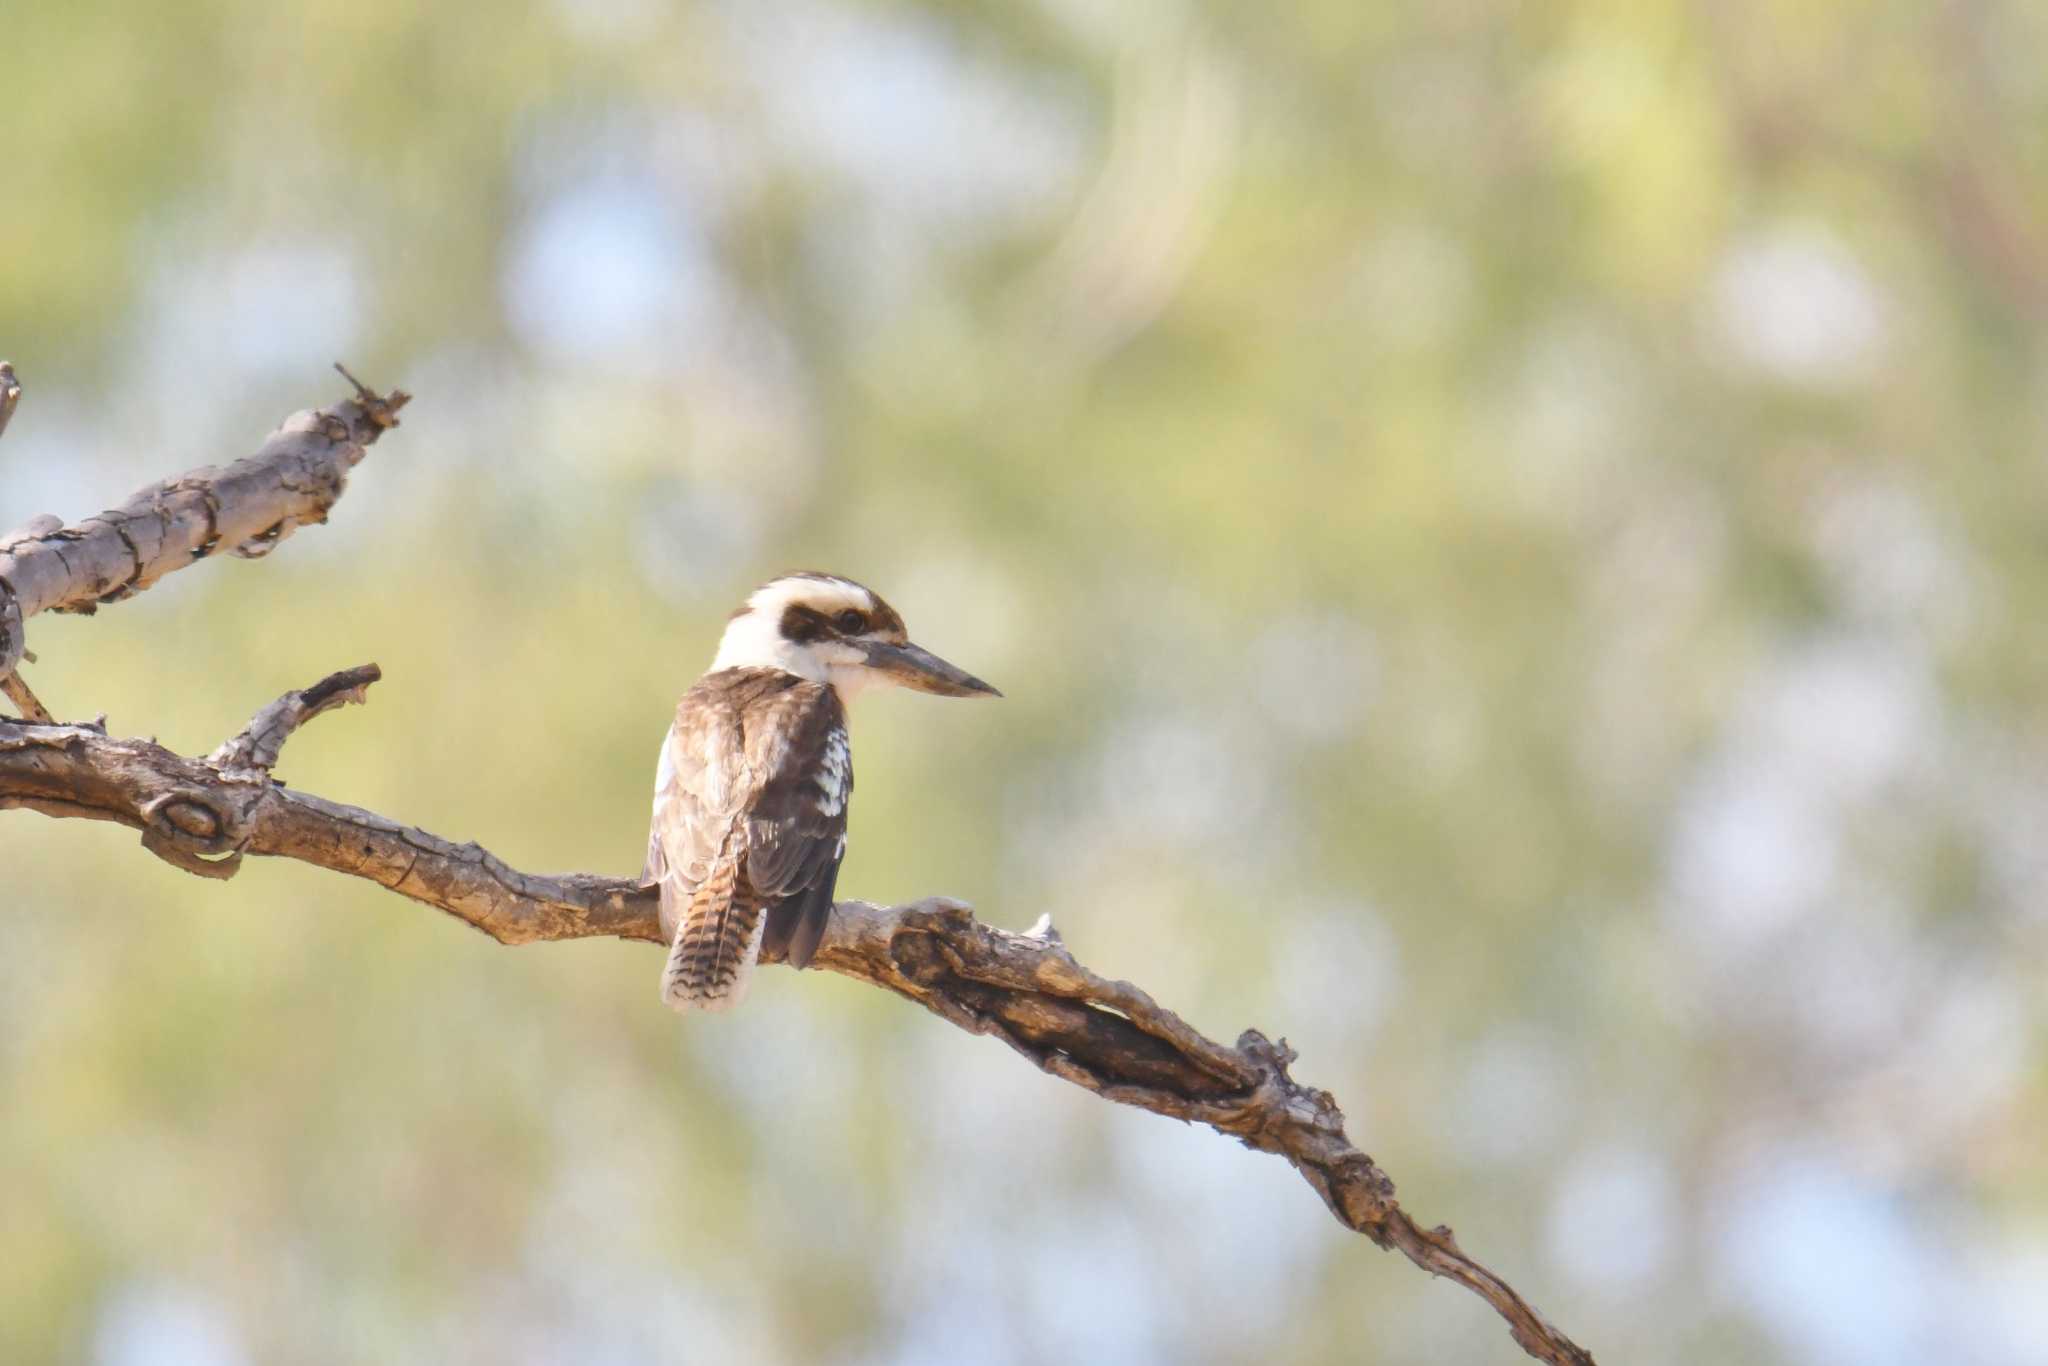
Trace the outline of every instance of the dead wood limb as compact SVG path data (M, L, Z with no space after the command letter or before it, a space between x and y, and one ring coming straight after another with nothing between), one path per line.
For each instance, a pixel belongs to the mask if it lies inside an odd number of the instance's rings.
M328 710L351 702L364 703L369 685L381 679L381 670L374 663L336 672L307 688L289 692L260 710L244 730L215 750L207 763L222 770L259 770L266 773L275 766L284 742L306 722Z
M1212 1128L1291 1162L1345 1226L1480 1295L1499 1312L1526 1353L1555 1366L1590 1366L1593 1358L1553 1327L1510 1286L1460 1250L1448 1228L1423 1229L1399 1206L1391 1179L1349 1141L1335 1099L1290 1077L1293 1049L1250 1029L1232 1047L1210 1040L1131 983L1099 976L1077 961L1048 925L1021 935L982 924L960 903L933 899L902 907L838 903L814 964L901 995L964 1030L996 1037L1043 1070L1113 1101ZM0 723L0 807L114 821L142 831L144 847L183 870L214 878L232 877L246 854L290 858L367 880L456 917L505 945L600 936L660 943L656 898L631 880L588 874L535 875L519 872L475 843L458 844L366 811L281 786L267 774L279 748L298 725L345 700L358 700L377 672L364 665L278 699L207 760L184 758L146 740L112 738L97 726Z
M1210 1040L1128 982L1101 978L1079 963L1055 935L1010 933L978 922L964 904L934 898L901 908L838 902L814 965L891 990L972 1033L993 1035L1049 1073L1111 1100L1213 1128L1255 1149L1285 1156L1344 1226L1483 1297L1507 1322L1514 1340L1533 1358L1560 1366L1592 1366L1593 1357L1554 1327L1506 1282L1461 1251L1449 1227L1422 1228L1400 1207L1391 1178L1347 1139L1342 1112L1329 1092L1301 1085L1287 1071L1297 1055L1284 1039L1276 1043L1256 1029L1245 1030L1232 1048Z
M409 396L397 390L385 397L361 389L356 396L326 408L294 414L252 455L222 467L202 467L140 489L121 506L67 526L45 515L16 532L0 536L0 677L12 672L23 655L25 622L41 611L88 613L147 589L162 577L225 548L241 558L261 558L299 527L322 522L345 488L346 476L383 432L394 425Z
M236 768L179 756L147 740L114 738L89 725L32 725L0 721L0 810L18 807L53 815L108 820L142 831L146 849L190 872L202 862L210 876L232 876L244 855L287 857L367 880L446 911L506 944L592 936L658 939L654 898L628 882L579 874L549 877L519 873L474 844L457 844L372 813L284 787L258 767ZM243 736L221 747L231 751Z

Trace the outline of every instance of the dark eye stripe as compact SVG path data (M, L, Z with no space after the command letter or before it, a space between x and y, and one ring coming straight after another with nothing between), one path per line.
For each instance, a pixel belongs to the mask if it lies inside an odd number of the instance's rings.
M785 611L780 624L780 634L792 643L805 644L817 641L827 633L828 625L822 614L811 608L793 603Z

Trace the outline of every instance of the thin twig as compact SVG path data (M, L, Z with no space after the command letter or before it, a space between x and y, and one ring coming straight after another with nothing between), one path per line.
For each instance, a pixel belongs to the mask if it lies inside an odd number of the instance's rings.
M400 425L396 413L411 401L411 395L402 390L393 390L387 395L382 395L362 382L338 360L332 367L355 388L358 400L380 428L387 429Z
M43 706L16 669L0 678L0 693L4 693L17 709L22 719L35 723L50 724L55 719Z

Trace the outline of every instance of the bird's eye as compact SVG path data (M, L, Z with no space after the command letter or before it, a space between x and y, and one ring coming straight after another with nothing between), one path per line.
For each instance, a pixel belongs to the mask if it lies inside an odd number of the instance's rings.
M838 613L834 620L834 624L837 630L845 634L858 634L865 626L865 619L862 613L856 610L850 609Z

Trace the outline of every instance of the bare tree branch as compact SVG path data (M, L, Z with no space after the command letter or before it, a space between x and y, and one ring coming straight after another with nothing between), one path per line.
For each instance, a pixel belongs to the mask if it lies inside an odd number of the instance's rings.
M384 431L397 424L397 414L410 397L400 391L382 397L359 387L358 396L324 409L293 414L254 455L222 467L203 467L140 489L122 506L68 526L47 515L0 539L0 678L12 672L24 654L24 622L41 611L88 613L147 589L166 574L191 565L223 546L241 558L261 558L300 526L321 523L344 489L347 475Z
M1208 1126L1291 1162L1344 1226L1473 1291L1494 1307L1528 1355L1556 1366L1591 1366L1593 1357L1552 1326L1510 1286L1460 1249L1448 1227L1422 1228L1399 1206L1392 1180L1349 1140L1335 1099L1290 1077L1294 1049L1249 1029L1230 1047L1209 1039L1131 983L1098 976L1075 959L1045 919L1024 935L983 925L960 903L931 899L899 908L845 901L836 905L815 965L899 994L968 1032L995 1036L1043 1070L1113 1101ZM183 758L148 740L114 738L100 725L0 721L0 809L27 808L53 817L107 820L138 829L147 850L196 876L231 879L247 855L289 858L367 880L456 917L506 945L599 936L660 943L656 896L631 880L580 873L537 875L518 871L475 843L458 844L373 813L285 787L270 775L285 742L306 720L362 696L380 672L365 664L271 702L208 759ZM335 478L315 514L340 493L339 475L390 420L371 396L287 423L284 435L295 452L302 434L322 443ZM282 509L279 479L246 476L207 482L206 525L216 541L276 514L276 527L299 514ZM157 510L192 486L172 481L152 487L115 517L148 516L170 527L177 517ZM164 571L137 551L132 575L116 591L132 591ZM66 546L102 535L87 522L67 541L40 533L33 544ZM121 521L94 520L121 537ZM272 453L280 467L299 456Z
M147 740L110 738L100 727L86 724L40 726L0 722L0 810L17 806L59 816L112 820L143 832L145 848L181 868L230 878L246 854L288 857L370 881L446 911L507 944L593 936L659 939L653 896L619 879L574 874L551 878L518 873L474 844L459 845L377 815L284 787L259 767L232 768L178 756ZM260 731L264 717L289 704L289 697L260 711L249 730ZM249 731L221 748L233 754Z
M208 764L222 770L254 769L267 773L275 766L284 742L306 722L328 710L350 703L365 703L368 686L381 678L381 670L373 663L334 673L308 688L289 692L259 711L246 728L209 755Z
M1449 1228L1423 1229L1399 1206L1392 1181L1347 1139L1334 1098L1291 1079L1292 1048L1249 1029L1232 1048L1208 1039L1131 983L1101 977L1078 962L1045 923L1027 935L981 925L963 904L935 899L902 907L838 903L815 965L895 992L970 1033L994 1035L1043 1070L1111 1100L1213 1128L1291 1161L1344 1225L1483 1296L1507 1321L1514 1338L1532 1357L1561 1366L1588 1366L1593 1358L1554 1328L1509 1286L1458 1248ZM367 880L446 912L507 945L605 935L660 943L656 897L632 881L589 874L536 875L519 872L474 843L458 844L367 811L283 787L267 774L287 736L306 719L361 695L378 671L364 665L278 699L206 761L181 757L149 741L111 738L98 726L0 724L0 806L113 821L141 830L145 848L186 871L219 879L233 876L245 854L287 857Z

